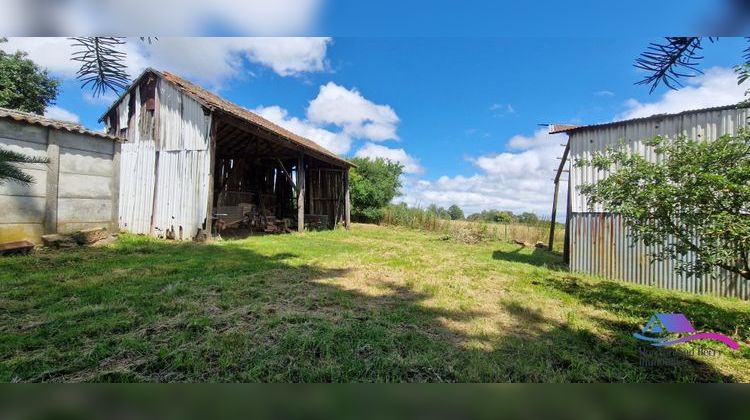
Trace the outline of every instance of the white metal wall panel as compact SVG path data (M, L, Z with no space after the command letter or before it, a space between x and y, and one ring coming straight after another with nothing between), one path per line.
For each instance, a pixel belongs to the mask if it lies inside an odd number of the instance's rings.
M204 113L203 106L186 95L183 95L182 102L182 125L181 130L183 150L197 150L202 151L208 149L208 141L210 133L211 120L211 116Z
M182 135L182 106L183 94L169 83L162 80L158 84L158 97L159 143L157 146L158 150L171 151L182 150L183 146Z
M119 223L121 229L132 233L149 234L150 230L154 193L154 183L156 148L153 140L144 140L137 143L123 143L121 147L120 167L121 172L120 176Z
M208 192L209 151L183 151L163 151L159 153L158 174L155 197L155 233L160 236L170 229L175 229L177 239L181 228L183 233L182 239L190 239L194 237L202 226L207 214Z
M578 190L579 185L597 182L607 177L607 171L598 171L590 167L576 167L575 162L581 159L589 159L593 152L603 151L609 146L617 145L622 139L630 150L637 152L653 161L657 159L651 150L644 145L643 141L658 135L673 138L682 133L690 138L712 140L724 134L736 134L738 129L747 125L750 112L747 108L718 110L649 118L606 127L595 127L572 133L570 137L571 177L573 195L572 212L602 212L603 208L599 204L590 209L585 198Z

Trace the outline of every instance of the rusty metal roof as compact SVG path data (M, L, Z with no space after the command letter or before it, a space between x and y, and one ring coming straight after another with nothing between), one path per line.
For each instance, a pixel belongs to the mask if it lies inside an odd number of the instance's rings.
M631 119L582 126L572 125L555 124L550 127L550 134L562 133L563 132L568 133L577 132L589 129L595 129L615 126L628 123L652 120L658 120L664 118L697 113L746 108L750 108L750 104L742 103L728 105L689 110L675 113L665 113Z
M113 141L123 141L122 138L98 131L87 129L83 125L73 122L54 119L31 113L10 109L0 107L0 118L10 119L19 122L24 122L29 124L52 128L80 134L88 135Z
M207 90L172 73L148 68L132 83L128 90L132 89L147 73L152 73L171 83L181 90L212 111L219 111L247 122L273 133L299 146L350 167L357 167L355 165L309 139L292 132L274 123L247 109L229 101ZM101 117L100 122L117 106L124 96L123 94Z

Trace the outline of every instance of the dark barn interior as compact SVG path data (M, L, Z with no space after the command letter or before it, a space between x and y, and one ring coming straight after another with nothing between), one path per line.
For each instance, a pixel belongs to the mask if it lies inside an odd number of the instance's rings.
M215 158L213 162L213 184L209 190L213 209L213 233L228 236L240 236L256 232L273 233L307 229L312 230L331 229L341 222L348 225L347 198L348 167L330 157L318 154L273 132L229 114L214 113L214 120Z

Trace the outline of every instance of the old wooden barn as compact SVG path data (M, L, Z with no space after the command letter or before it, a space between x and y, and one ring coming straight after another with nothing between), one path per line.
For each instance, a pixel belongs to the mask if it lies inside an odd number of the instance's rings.
M122 146L119 211L119 226L124 231L177 239L203 238L215 234L239 234L311 229L331 229L341 222L348 228L350 217L348 171L352 164L312 141L289 131L174 74L147 68L101 118L109 133L126 139Z

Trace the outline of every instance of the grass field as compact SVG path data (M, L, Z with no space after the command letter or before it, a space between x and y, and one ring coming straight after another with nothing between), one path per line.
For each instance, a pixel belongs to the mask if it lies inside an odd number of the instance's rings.
M750 305L746 302L675 293L588 278L565 272L556 255L499 242L461 243L434 234L400 228L355 225L352 230L256 237L207 245L166 242L125 234L113 247L39 252L29 256L0 258L0 381L606 381L750 381ZM640 344L631 337L654 312L684 312L698 328L725 333L740 342L740 351L733 352L714 345L715 355L691 353L690 343L656 350L666 366L641 366Z

